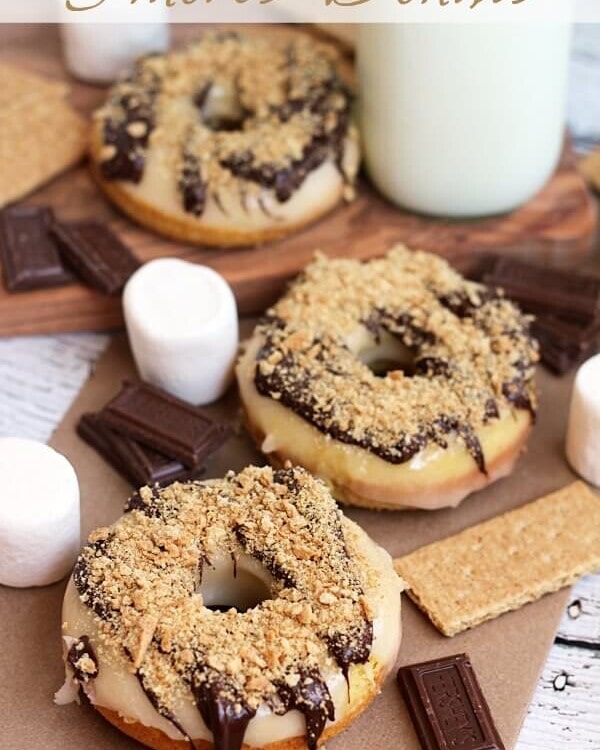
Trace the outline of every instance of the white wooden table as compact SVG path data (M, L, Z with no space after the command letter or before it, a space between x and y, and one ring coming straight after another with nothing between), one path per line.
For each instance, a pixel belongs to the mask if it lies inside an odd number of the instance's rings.
M517 750L600 750L600 574L581 581L573 590L570 606L564 614L554 645L542 674L517 746ZM12 435L47 440L83 384L95 362L107 345L109 337L91 333L0 340L0 436ZM583 150L600 141L600 24L577 28L571 68L569 118L577 147Z

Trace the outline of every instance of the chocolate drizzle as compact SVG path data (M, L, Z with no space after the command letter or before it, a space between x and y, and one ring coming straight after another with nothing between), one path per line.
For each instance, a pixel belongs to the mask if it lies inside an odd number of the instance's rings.
M75 565L73 573L73 580L77 591L84 602L99 618L106 621L110 621L114 614L112 610L106 603L103 598L99 589L90 582L88 564L90 559L96 557L102 557L109 558L109 552L110 536L86 545L80 554Z
M183 157L183 166L180 177L179 184L179 189L182 195L184 207L185 211L196 216L201 216L205 208L207 196L207 186L202 177L198 159L186 150Z
M451 435L465 446L481 473L487 474L485 456L477 433L482 426L505 415L506 405L535 412L535 390L532 378L538 352L529 332L529 320L513 305L495 291L465 280L433 255L397 247L386 258L365 263L343 260L316 259L260 324L257 331L264 340L256 356L254 383L259 395L272 398L336 441L362 448L392 464L406 463L431 443L449 449ZM353 352L348 344L360 324L366 328L373 340L364 350Z
M517 376L508 382L505 382L502 386L502 392L506 399L516 408L529 411L533 418L537 415L528 392L526 382L522 376Z
M480 472L487 475L487 471L482 446L474 430L470 425L461 423L455 418L445 415L441 415L434 423L435 430L432 433L432 439L439 444L442 448L447 448L447 442L440 437L440 434L448 434L453 433L460 437L477 465Z
M369 659L373 641L373 623L369 620L365 619L361 625L345 633L337 633L333 635L326 634L322 637L328 647L329 652L340 668L349 686L349 670L351 665L366 663Z
M159 488L155 486L151 490L150 496L146 499L143 498L141 492L138 490L131 495L125 505L125 513L136 511L140 511L149 517L155 518L162 517L161 508L159 502L160 499Z
M448 447L444 437L453 431L461 438L482 473L486 473L485 461L481 445L473 429L453 418L443 414L430 425L424 425L419 433L411 434L403 433L400 427L397 441L390 445L372 440L369 434L360 439L348 431L341 429L329 420L329 414L316 400L312 391L310 379L298 373L292 354L285 354L271 374L266 376L258 366L255 375L255 386L261 395L272 397L273 393L277 393L279 402L291 409L326 434L343 443L363 448L393 464L405 463L426 447L431 440L444 447ZM430 333L420 329L412 323L409 316L401 316L395 320L396 331L404 330L412 347L416 347L416 342L432 342ZM440 370L437 375L448 376L448 367L430 360L424 373L415 372L417 376L430 377L436 365ZM258 356L258 360L267 359L275 349L274 340L268 339Z
M297 375L294 360L287 354L268 377L257 367L255 377L255 386L261 395L272 397L274 393L278 393L278 401L312 424L322 432L345 444L352 445L369 450L390 463L398 464L407 462L428 444L426 432L410 435L400 431L396 443L390 446L372 441L368 434L363 438L359 438L329 422L329 414L317 401L312 392L310 379L301 375ZM267 358L274 349L273 343L267 343L258 359Z
M438 296L439 302L447 309L460 319L471 317L486 303L497 298L497 294L493 289L487 288L482 288L476 296L470 295L460 290L456 290L448 294Z
M329 151L329 143L321 136L315 136L305 148L301 157L282 169L271 163L256 164L254 155L249 151L231 155L221 160L221 166L232 172L236 177L257 183L266 188L274 191L276 198L280 203L284 203L290 199L294 193L302 184L310 172L318 168L327 158Z
M191 687L196 704L208 729L213 733L214 750L241 750L246 730L250 721L257 712L250 708L235 688L224 676L206 667L200 666L195 673Z
M151 135L156 125L154 107L160 86L158 77L146 69L141 60L128 80L123 81L126 91L123 95L117 92L115 99L111 103L118 113L105 119L103 136L105 149L109 155L102 159L100 167L104 178L108 180L123 180L138 184L143 177L145 165L145 152Z
M75 678L79 683L86 683L96 678L99 672L98 659L87 635L83 635L71 646L67 654L67 661L73 670Z
M282 703L282 709L275 709L276 714L284 714L291 710L298 710L305 716L308 750L316 750L318 742L324 730L327 720L335 721L335 708L326 684L318 672L314 671L301 671L295 684L284 681L278 682L276 686L279 699Z
M238 526L234 530L237 539L243 549L264 565L272 576L278 581L282 582L286 588L295 588L296 582L292 575L278 564L275 559L275 555L273 550L265 550L253 548L242 527Z
M350 96L334 76L319 86L315 86L306 98L290 98L283 104L272 109L283 124L305 112L310 112L315 121L314 133L304 148L301 156L283 166L270 162L258 163L255 156L251 151L235 152L221 159L220 164L238 178L256 183L266 188L274 191L276 199L281 203L287 202L300 187L308 175L319 167L332 153L339 170L343 172L341 163L344 143L349 127L350 119ZM344 99L344 106L338 110L331 109L329 98L337 93ZM327 115L335 117L335 125L329 128L325 128L325 119Z
M135 675L144 693L155 710L175 727L191 745L191 741L186 732L173 713L162 705L156 693L151 688L146 685L143 674L140 670L136 670Z

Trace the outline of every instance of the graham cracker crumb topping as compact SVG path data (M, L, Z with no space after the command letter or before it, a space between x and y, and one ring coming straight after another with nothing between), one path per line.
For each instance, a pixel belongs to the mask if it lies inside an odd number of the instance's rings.
M100 664L116 648L124 650L144 687L164 715L173 710L179 696L191 689L200 705L209 687L221 699L253 713L266 700L277 712L292 704L306 680L321 686L318 701L323 712L329 696L321 676L368 660L372 638L372 626L364 599L365 575L352 536L344 533L345 521L325 486L302 469L249 468L238 474L229 473L225 479L201 483L174 484L163 490L145 488L140 491L142 502L111 527L95 532L77 562L74 578L82 602L96 613L102 642L99 648ZM198 591L204 570L211 566L211 560L234 559L247 554L259 561L270 574L271 598L242 613L233 608L220 613L206 608Z

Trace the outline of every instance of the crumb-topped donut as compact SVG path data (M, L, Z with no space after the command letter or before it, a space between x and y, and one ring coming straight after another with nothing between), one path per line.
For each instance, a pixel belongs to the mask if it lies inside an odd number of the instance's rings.
M431 509L458 504L467 494L508 473L526 440L535 410L534 365L538 358L536 345L529 336L529 320L499 293L464 279L438 256L397 247L384 258L366 262L320 258L312 263L256 328L236 371L249 431L275 465L290 459L326 481L341 501L376 508L418 507Z
M144 488L130 499L127 514L110 527L94 531L79 558L64 598L63 619L67 681L56 701L71 701L81 685L95 707L123 731L156 750L235 750L267 747L271 750L311 750L340 731L371 702L395 660L400 640L400 584L388 554L339 511L325 486L302 469L249 468L220 480L173 485L163 490Z
M351 198L359 160L357 133L350 116L350 96L340 74L336 50L302 33L278 30L277 34L228 31L208 32L185 50L142 58L131 72L113 87L106 105L97 113L92 150L94 167L104 191L129 215L158 232L186 241L226 246L245 244L280 237L326 213L344 197Z

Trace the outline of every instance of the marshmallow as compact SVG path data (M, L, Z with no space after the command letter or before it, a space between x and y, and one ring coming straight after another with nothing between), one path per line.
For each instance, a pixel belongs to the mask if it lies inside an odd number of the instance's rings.
M81 80L91 83L111 83L139 57L149 53L166 51L169 45L169 28L167 23L143 23L142 24L124 23L81 23L63 24L61 31L65 61L70 73Z
M0 496L0 584L17 587L44 586L62 579L72 568L80 546L80 520L79 487L75 472L68 460L45 444L18 438L0 438L0 474L2 485Z
M123 298L124 312L130 343L140 376L145 380L164 389L174 395L193 404L206 404L217 400L229 386L238 347L238 322L236 302L230 287L220 275L210 268L172 258L164 258L148 262L132 276L125 287Z
M571 403L566 445L567 458L573 469L592 485L600 486L600 353L586 361L580 368L576 376Z

